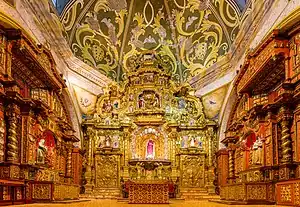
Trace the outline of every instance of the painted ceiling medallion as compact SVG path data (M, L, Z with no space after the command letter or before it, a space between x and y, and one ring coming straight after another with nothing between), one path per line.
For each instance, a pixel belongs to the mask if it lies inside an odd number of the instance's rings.
M117 82L122 82L130 70L128 63L143 52L149 50L154 51L158 54L167 58L171 67L172 75L172 79L178 83L187 81L198 74L205 75L208 68L223 58L227 53L239 30L243 18L234 1L220 0L111 0L75 0L73 4L66 10L62 13L61 20L66 29L69 42L75 56Z

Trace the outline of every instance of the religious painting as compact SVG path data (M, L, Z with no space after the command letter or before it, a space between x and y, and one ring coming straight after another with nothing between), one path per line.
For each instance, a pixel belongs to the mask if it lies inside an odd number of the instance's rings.
M113 108L113 103L112 105L111 100L104 100L102 107L102 112L104 113L108 113L112 112Z
M44 132L40 138L38 138L37 143L37 149L36 160L37 164L46 164L50 166L53 166L55 158L55 151L54 153L55 147L55 140L53 132L52 132L49 130L48 130Z

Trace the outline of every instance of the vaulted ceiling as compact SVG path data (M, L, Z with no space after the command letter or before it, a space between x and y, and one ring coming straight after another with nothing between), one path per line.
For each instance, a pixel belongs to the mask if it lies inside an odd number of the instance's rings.
M67 4L61 16L61 20L65 28L65 35L75 56L115 81L120 82L124 80L134 57L146 50L154 50L168 61L173 72L173 79L178 82L185 82L194 76L205 72L207 68L223 58L228 51L236 36L240 26L242 16L239 8L234 0L73 0Z

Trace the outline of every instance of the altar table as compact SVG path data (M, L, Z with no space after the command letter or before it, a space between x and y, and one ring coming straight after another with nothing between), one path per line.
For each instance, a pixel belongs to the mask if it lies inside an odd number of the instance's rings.
M162 204L169 203L169 195L168 182L164 181L152 181L146 180L148 181L131 181L129 187L129 203L133 203L138 204L136 203L151 204Z

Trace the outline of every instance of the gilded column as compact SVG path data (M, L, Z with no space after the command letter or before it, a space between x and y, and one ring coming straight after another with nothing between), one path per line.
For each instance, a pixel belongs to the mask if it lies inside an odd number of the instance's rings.
M281 132L281 136L282 158L281 163L284 164L288 164L292 162L292 147L290 127L290 116L285 114L280 124L281 124L282 131ZM281 111L285 112L285 108L281 108Z
M8 128L7 147L7 152L6 150L7 157L7 161L14 162L18 162L19 157L18 152L19 151L18 146L17 128L18 116L17 111L18 109L16 105L12 104L8 107L7 115L8 117Z
M90 194L92 190L92 142L94 134L94 133L93 129L89 127L87 130L86 135L86 136L88 143L86 159L87 160L85 176L86 182L85 189L85 193Z
M123 167L123 179L128 180L130 178L129 171L129 167L128 163L131 156L130 145L130 137L129 128L124 128L123 141L124 139L124 163L122 163Z
M66 175L67 177L71 177L72 173L72 144L70 144L68 145L67 154L67 162L66 171Z

